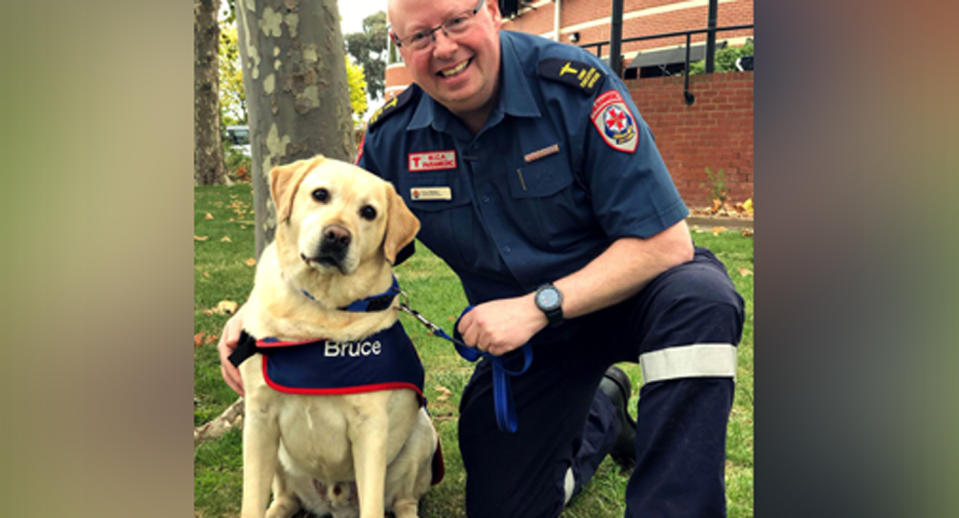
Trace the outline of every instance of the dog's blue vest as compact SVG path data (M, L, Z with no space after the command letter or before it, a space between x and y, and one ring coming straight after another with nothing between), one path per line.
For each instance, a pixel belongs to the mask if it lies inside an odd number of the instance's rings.
M324 339L307 341L282 341L272 337L257 339L243 331L235 355L231 360L237 365L254 353L262 353L264 378L270 387L284 393L321 395L344 394L406 388L414 391L422 404L426 403L423 396L424 370L415 348L398 320L393 326L358 341L338 342Z

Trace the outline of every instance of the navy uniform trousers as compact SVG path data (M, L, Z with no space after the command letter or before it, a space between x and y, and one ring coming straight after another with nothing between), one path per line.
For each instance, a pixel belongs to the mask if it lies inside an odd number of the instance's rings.
M709 251L698 247L694 259L662 273L630 300L541 332L533 343L534 359L527 373L511 378L519 429L514 435L498 430L494 416L491 366L484 360L478 364L461 398L458 440L467 474L466 505L469 518L542 518L558 516L571 493L579 491L611 449L620 429L612 401L597 389L607 367L618 361L636 362L640 355L662 351L695 351L696 344L726 344L735 371L735 346L740 340L744 315L743 302L721 264ZM626 517L699 517L725 516L724 466L726 429L733 398L734 376L700 374L646 382L639 391L636 444L637 463L626 490Z

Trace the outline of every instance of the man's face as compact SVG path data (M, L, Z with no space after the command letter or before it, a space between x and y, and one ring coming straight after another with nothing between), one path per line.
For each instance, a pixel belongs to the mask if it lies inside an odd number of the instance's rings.
M469 29L462 33L447 36L442 29L433 32L434 40L424 49L413 49L408 45L401 46L399 50L415 82L435 100L457 115L467 114L489 106L497 89L500 63L500 49L498 33L501 21L496 0L488 0L469 21ZM478 0L392 0L389 5L390 20L393 33L402 40L420 32L428 31L474 8Z

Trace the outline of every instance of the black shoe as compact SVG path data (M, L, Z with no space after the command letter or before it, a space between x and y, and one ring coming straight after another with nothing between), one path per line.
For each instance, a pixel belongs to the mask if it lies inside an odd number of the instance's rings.
M620 432L610 453L611 457L624 469L630 469L635 465L636 459L635 449L636 423L630 416L628 410L628 404L631 391L631 383L625 372L615 366L611 366L606 370L598 388L611 400L617 410L620 427Z

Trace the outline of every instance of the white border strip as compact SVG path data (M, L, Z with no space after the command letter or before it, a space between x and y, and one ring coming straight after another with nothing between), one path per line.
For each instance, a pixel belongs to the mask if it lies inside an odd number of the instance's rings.
M703 377L730 377L735 380L736 375L737 353L736 347L730 344L695 344L690 345L671 347L646 353L640 355L639 362L642 368L643 379L644 383L682 378Z

